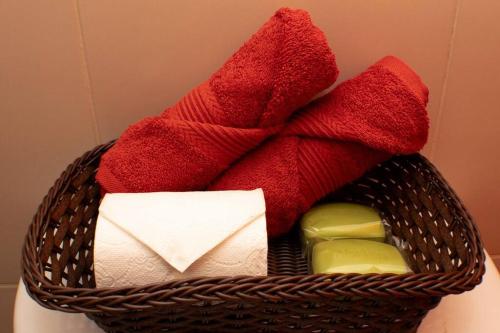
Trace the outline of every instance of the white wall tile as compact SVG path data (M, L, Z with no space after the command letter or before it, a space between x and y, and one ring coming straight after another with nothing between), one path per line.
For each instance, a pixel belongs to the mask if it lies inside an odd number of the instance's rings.
M15 285L0 285L0 333L13 333L13 311L15 296L17 288Z
M459 13L447 87L433 158L445 176L455 188L472 214L480 228L485 244L491 254L500 254L500 237L498 217L498 206L500 202L500 129L500 68L499 64L500 44L500 26L499 22L500 2L482 0L464 0Z
M0 209L2 213L0 239L1 264L0 283L15 283L19 279L21 245L30 220L44 195L69 162L96 144L89 104L89 93L85 83L76 8L72 1L34 1L4 0L0 3L0 107L2 129L0 133L0 149L2 156L0 167Z

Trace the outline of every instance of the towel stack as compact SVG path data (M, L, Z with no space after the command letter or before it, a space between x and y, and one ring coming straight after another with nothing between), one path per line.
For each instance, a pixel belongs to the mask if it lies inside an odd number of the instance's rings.
M136 192L214 190L249 190L262 187L266 199L268 235L272 237L287 233L298 218L320 198L359 177L370 168L395 154L409 154L419 151L427 140L429 123L426 110L428 91L416 73L399 59L391 56L384 58L356 77L341 84L325 96L311 102L313 97L334 83L338 74L334 56L323 33L313 25L308 14L301 10L281 9L207 81L190 92L176 104L159 116L147 118L128 128L113 147L102 158L97 176L103 192Z

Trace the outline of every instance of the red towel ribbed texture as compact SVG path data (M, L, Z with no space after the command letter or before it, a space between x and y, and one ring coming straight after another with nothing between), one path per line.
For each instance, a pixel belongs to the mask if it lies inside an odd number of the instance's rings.
M243 158L218 178L208 189L213 190L246 189L263 188L266 200L268 233L270 237L280 236L290 230L296 220L320 198L362 175L369 169L395 154L409 154L419 151L427 141L429 124L426 109L428 90L417 75L406 64L394 57L385 57L358 76L341 84L328 94L313 102L294 118L280 134Z
M304 105L318 93L331 85L338 75L335 59L322 32L314 26L307 12L300 10L280 9L224 65L205 82L198 86L160 116L147 118L129 127L110 150L103 155L96 178L104 192L138 192L202 190L233 162L267 138L282 129L284 123L293 112Z

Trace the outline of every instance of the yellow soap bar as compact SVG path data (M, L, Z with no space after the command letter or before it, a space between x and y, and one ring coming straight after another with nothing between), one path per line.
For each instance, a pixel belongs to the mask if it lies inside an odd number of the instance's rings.
M411 272L399 250L394 246L379 242L367 240L353 239L340 239L336 240L326 241L316 243L313 247L311 261L313 274L326 273L324 274L337 273L358 273L362 274L375 273L387 273L402 274Z
M370 207L353 203L330 203L317 206L308 211L303 217L301 221L301 226L304 237L306 241L317 238L322 239L351 238L359 238L383 241L385 237L385 232L381 217L376 210Z

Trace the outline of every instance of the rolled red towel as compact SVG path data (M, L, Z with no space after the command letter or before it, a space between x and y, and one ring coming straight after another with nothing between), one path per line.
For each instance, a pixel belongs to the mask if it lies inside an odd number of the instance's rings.
M266 198L268 233L271 237L280 235L290 230L295 221L319 199L345 184L359 177L366 171L393 154L406 154L416 152L421 149L427 140L429 123L425 107L427 103L428 90L417 75L405 64L394 57L386 57L355 78L341 84L328 94L305 108L283 131L279 137L273 139L245 157L229 169L208 188L212 190L247 189L263 188Z
M266 138L280 130L285 120L298 108L306 104L314 95L330 86L338 76L335 59L322 32L314 26L307 12L301 10L281 9L208 80L190 92L175 105L167 110L160 116L145 119L128 128L110 150L102 157L96 178L104 192L132 192L202 190L219 174L243 154L256 146Z

